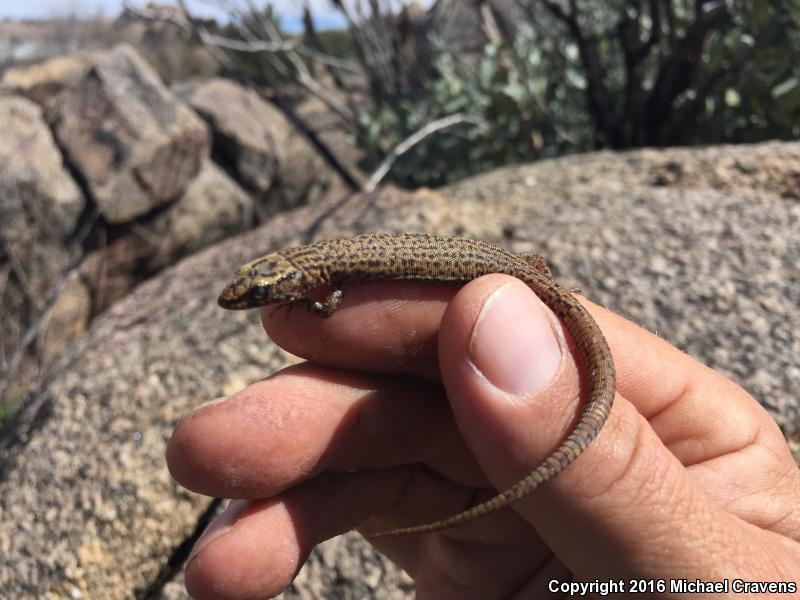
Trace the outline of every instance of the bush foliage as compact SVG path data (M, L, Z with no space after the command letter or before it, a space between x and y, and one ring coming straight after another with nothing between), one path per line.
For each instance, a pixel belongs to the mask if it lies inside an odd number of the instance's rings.
M641 2L609 3L592 0L571 3L572 12L545 0L531 3L528 22L516 25L511 39L487 43L478 57L462 57L442 39L433 39L435 75L404 96L376 103L360 113L357 141L366 153L365 166L370 169L395 145L432 120L460 112L486 124L482 128L465 123L427 137L398 160L390 176L400 184L434 186L503 164L595 148L750 142L769 139L787 139L800 137L800 4L794 0L761 0Z

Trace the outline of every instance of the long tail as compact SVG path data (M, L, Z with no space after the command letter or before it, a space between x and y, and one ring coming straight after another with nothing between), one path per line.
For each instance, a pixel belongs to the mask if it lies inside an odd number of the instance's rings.
M562 291L565 302L557 299L553 304L543 299L563 321L578 350L587 378L587 403L578 422L568 437L538 466L527 476L502 493L486 501L447 518L427 524L395 529L370 536L374 538L407 534L427 533L460 525L506 507L530 493L562 471L582 453L599 433L611 410L615 391L615 370L608 345L595 321L573 296Z

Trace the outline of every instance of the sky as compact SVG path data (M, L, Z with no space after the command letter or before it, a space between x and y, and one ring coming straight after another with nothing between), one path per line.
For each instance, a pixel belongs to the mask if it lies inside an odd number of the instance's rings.
M107 16L116 16L122 10L123 0L0 0L0 20L8 18L12 20L29 19L42 19L72 15L87 17L94 16L101 13ZM343 28L347 25L338 10L333 9L329 0L309 0L317 29ZM272 0L272 4L281 18L283 28L289 32L297 32L302 30L301 18L304 0ZM188 7L197 16L212 17L222 21L225 11L220 9L220 5L231 5L244 6L245 2L238 0L187 0ZM432 5L432 0L420 2L423 7ZM135 0L135 5L146 5L146 0ZM253 0L260 6L266 4L266 0ZM170 4L170 0L162 0L157 3ZM404 0L396 0L394 4L401 4Z

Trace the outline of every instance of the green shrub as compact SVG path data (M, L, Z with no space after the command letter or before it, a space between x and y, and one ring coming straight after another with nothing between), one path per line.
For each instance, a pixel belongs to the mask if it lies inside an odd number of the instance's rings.
M487 44L478 58L462 59L440 39L434 40L436 76L401 98L379 103L361 112L356 141L366 153L363 166L371 171L392 147L430 121L460 112L487 124L482 128L466 124L432 134L397 160L390 177L405 186L438 185L504 164L596 148L751 142L775 138L788 139L800 137L800 4L795 0L730 0L726 2L675 0L669 2L610 4L593 0L575 1L578 14L559 12L555 2L539 1L529 23L518 24L511 44Z
M459 58L441 39L432 40L437 56L435 63L439 76L423 89L408 97L361 112L357 144L368 153L362 166L369 170L374 168L390 149L429 122L458 113L484 124L463 123L432 134L398 159L392 171L392 178L402 185L413 187L421 185L435 186L501 165L562 153L587 146L592 129L582 109L581 79L575 73L555 86L545 75L542 52L538 48L534 29L526 26L521 28L512 47L501 44L487 44L478 58L470 61ZM551 114L545 107L556 103L558 115Z

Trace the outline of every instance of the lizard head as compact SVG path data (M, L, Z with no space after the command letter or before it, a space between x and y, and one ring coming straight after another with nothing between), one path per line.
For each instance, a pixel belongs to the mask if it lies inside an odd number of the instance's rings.
M302 272L280 253L273 253L241 266L235 273L218 298L218 304L225 309L241 309L252 308L269 304L293 304L305 298L309 292L309 287L305 282Z

